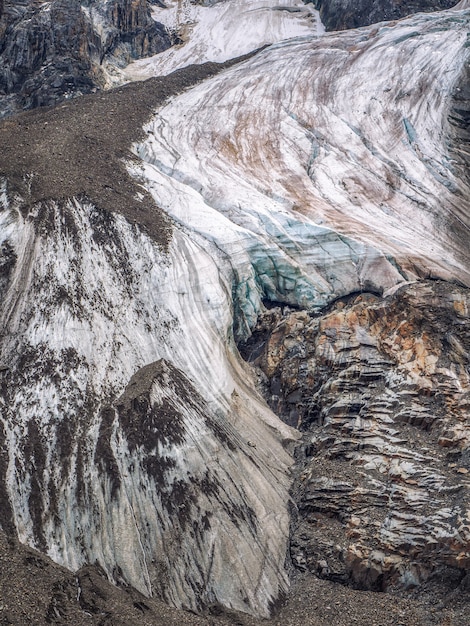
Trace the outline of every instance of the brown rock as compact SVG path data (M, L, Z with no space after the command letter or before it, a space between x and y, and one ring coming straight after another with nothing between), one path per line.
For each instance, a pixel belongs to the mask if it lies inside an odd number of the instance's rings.
M319 318L306 319L295 312L280 318L265 336L265 350L255 361L269 379L267 399L284 420L292 424L292 409L289 399L295 393L296 420L304 434L297 467L303 478L295 484L293 493L299 512L293 528L291 550L295 562L304 562L309 570L331 580L348 582L362 588L382 590L422 585L436 573L451 586L463 577L470 552L470 528L467 523L468 493L463 487L469 448L468 395L470 390L469 357L462 347L470 344L470 318L464 316L470 301L470 291L442 282L423 282L407 285L383 301L376 298L342 304ZM329 570L316 568L321 561L327 561Z

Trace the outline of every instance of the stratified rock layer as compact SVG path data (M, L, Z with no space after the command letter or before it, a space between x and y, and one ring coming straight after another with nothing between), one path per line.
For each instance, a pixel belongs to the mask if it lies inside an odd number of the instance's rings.
M274 410L305 433L298 455L298 477L293 491L298 510L294 521L291 550L295 564L327 578L377 590L415 586L435 576L455 587L467 573L470 565L470 497L469 413L470 403L470 291L440 281L407 284L383 299L368 293L337 302L327 314L311 318L307 313L273 310L264 317L245 352L264 373L265 394Z

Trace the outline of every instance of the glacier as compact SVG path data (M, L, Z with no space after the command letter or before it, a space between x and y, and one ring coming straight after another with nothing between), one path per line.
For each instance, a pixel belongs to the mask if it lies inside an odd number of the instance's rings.
M188 43L128 67L126 76L138 80L172 71L194 61L222 60L272 43L246 60L167 100L144 126L145 139L134 144L127 171L155 199L155 209L171 217L172 235L167 247L153 240L137 222L126 220L119 206L111 213L81 197L45 199L31 207L4 182L0 199L1 378L0 441L6 453L0 459L1 527L72 570L96 561L113 581L122 582L179 607L197 611L216 604L267 618L289 588L290 489L294 447L301 434L275 416L261 395L255 369L241 358L237 345L249 339L260 316L275 304L315 316L340 298L366 292L381 297L428 277L470 286L468 237L469 191L464 155L450 120L468 62L469 9L464 1L456 9L340 33L324 34L313 9L298 2L250 3L239 1L204 7L180 1L155 12L160 22L187 27ZM241 46L241 34L226 42L223 31L249 6L263 16ZM203 32L213 33L212 47L201 44Z
M164 75L190 64L203 63L209 61L220 62L243 55L263 46L298 36L315 34L320 35L325 32L318 13L310 4L305 4L300 0L275 1L271 0L231 0L227 2L194 3L189 0L172 0L163 7L154 6L152 14L156 22L163 24L174 37L178 37L180 43L167 53L162 53L130 63L123 71L123 80L143 80L153 76Z
M323 237L327 228L350 239L353 247L372 246L377 257L390 255L400 267L402 281L430 274L467 283L468 182L456 171L457 155L451 151L446 117L449 101L466 63L466 12L448 11L441 16L434 14L410 18L396 24L331 35L327 38L302 38L274 45L247 61L170 102L147 128L149 139L136 152L147 164L143 173L156 188L161 205L179 222L204 233L204 223L221 221L216 212L227 218L217 232L244 227L263 233L269 242L282 240L284 231L299 231L292 238L311 250L308 238ZM388 288L401 278L386 260L379 262L382 287ZM442 205L456 235L448 239L449 228L441 229ZM348 254L337 249L335 264ZM227 235L211 235L222 243ZM352 290L351 280L342 293Z
M176 234L168 254L120 216L110 216L89 205L72 201L63 208L53 203L37 207L36 231L5 206L1 216L13 231L9 239L18 258L10 280L9 294L28 293L29 297L4 302L2 357L3 371L2 425L11 454L6 476L14 524L20 540L45 551L56 561L74 570L96 559L115 581L121 578L149 596L161 589L163 569L170 584L159 592L168 602L195 610L216 601L233 608L265 611L287 585L284 563L288 530L287 498L289 457L281 443L296 436L276 420L248 383L231 338L229 291L210 256L184 233ZM150 438L161 426L148 415L156 405L181 424L179 434ZM125 418L119 415L122 392L132 397ZM229 555L233 567L223 568L224 555ZM204 268L196 286L194 267ZM147 381L132 389L137 377ZM164 497L161 484L167 484L168 494ZM254 575L259 581L251 591Z

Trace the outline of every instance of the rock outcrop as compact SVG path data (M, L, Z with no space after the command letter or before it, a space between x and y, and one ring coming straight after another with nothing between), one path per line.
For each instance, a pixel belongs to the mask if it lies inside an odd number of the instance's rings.
M113 68L122 67L134 59L153 54L170 47L172 41L166 29L152 20L147 0L108 0L104 2L71 0L53 0L49 2L38 2L31 0L16 2L6 0L0 20L0 117L21 110L53 104L73 96L91 92L113 82Z
M294 517L291 551L295 565L320 576L366 589L385 590L414 587L432 579L446 582L452 590L466 577L470 564L470 456L468 451L470 440L469 412L470 402L470 291L440 281L413 283L402 287L383 299L367 292L335 303L327 314L313 317L304 312L282 312L277 308L264 315L244 354L262 370L265 394L273 410L304 433L298 452L297 477L293 490L297 513Z
M312 0L314 5L320 12L321 19L327 30L341 30L365 26L379 22L396 20L418 12L430 12L443 10L451 8L457 4L457 0L336 0Z

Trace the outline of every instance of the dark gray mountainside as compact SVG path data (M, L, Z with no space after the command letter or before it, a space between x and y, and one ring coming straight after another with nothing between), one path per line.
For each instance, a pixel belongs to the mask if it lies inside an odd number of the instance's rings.
M419 12L429 12L448 9L456 5L456 0L337 0L313 0L314 6L319 9L321 18L327 30L340 30L360 27L387 20L395 20Z
M104 64L124 66L131 60L159 52L171 46L171 38L165 28L151 19L148 0L54 0L47 2L32 0L5 0L0 7L0 117L25 109L54 104L70 97L95 91L106 84L107 78Z

